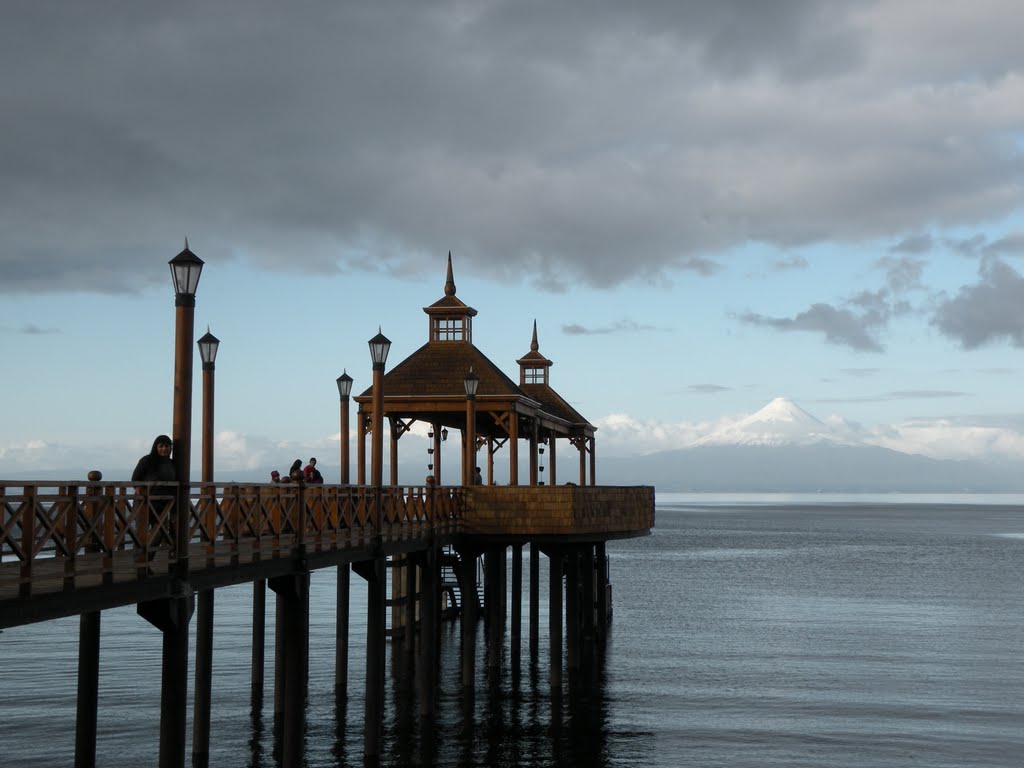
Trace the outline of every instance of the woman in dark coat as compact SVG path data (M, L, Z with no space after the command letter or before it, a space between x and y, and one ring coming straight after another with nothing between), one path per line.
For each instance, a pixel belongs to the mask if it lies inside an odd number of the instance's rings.
M135 482L150 482L161 483L150 488L150 526L159 528L157 535L151 538L152 544L160 543L162 539L170 537L162 535L169 526L169 521L160 521L165 515L165 511L171 507L177 488L177 477L174 463L171 457L172 441L168 435L160 435L155 438L150 452L139 460L131 478Z
M132 482L154 482L164 480L175 482L176 478L175 466L171 457L172 441L168 435L160 435L155 438L150 453L142 457L138 462L131 478Z

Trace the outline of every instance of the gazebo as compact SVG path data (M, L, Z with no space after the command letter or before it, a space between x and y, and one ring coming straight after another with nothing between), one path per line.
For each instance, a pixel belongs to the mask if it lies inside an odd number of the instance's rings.
M390 485L398 485L398 442L416 421L429 425L433 476L440 478L441 444L450 431L458 430L462 437L462 485L472 485L478 450L486 445L486 484L494 484L495 456L507 445L509 485L544 485L544 456L547 448L548 484L558 483L555 440L568 440L579 454L578 484L595 484L595 428L550 386L550 367L554 364L540 353L535 320L529 352L517 360L520 374L518 385L473 344L472 323L478 312L457 297L450 252L443 297L423 310L429 318L429 341L383 376L383 416L390 424ZM366 437L372 430L372 387L354 398L358 406L356 423L358 483L366 483ZM527 441L528 479L524 484L520 477L520 441Z

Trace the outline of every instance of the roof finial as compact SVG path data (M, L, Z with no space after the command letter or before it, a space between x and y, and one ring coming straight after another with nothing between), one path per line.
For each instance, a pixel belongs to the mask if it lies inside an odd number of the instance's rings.
M537 324L536 319L534 319L533 326L533 330L532 339L531 343L530 348L532 352L537 352L539 348L537 333Z
M446 282L444 289L445 296L454 296L456 293L456 288L453 275L451 251L450 250L448 256Z

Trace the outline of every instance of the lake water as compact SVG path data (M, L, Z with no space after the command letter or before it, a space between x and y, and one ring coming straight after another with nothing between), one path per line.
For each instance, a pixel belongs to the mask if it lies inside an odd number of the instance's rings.
M649 538L609 543L615 610L604 660L585 674L566 676L564 694L553 702L547 682L546 605L542 604L540 654L531 661L525 640L521 673L488 680L481 632L477 691L470 702L459 689L458 624L444 625L438 721L427 728L417 721L414 694L389 675L384 765L518 766L913 766L1021 766L1024 759L1024 500L1015 498L885 497L728 497L660 495L656 530ZM77 619L5 630L0 636L0 766L69 766L73 757ZM103 613L98 752L101 766L147 766L157 764L160 636L130 608ZM217 591L211 764L218 766L272 766L271 706L252 714L249 701L250 588L243 586ZM360 765L365 605L361 580L353 576L350 704L339 729L333 702L333 571L314 573L307 749L309 766ZM268 619L267 698L272 690L272 619ZM542 558L542 598L546 592L546 560Z

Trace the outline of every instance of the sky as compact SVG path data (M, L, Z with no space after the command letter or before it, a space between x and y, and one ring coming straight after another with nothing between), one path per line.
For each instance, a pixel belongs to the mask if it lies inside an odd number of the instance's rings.
M443 295L445 261L451 251L459 298L478 310L473 341L514 379L536 319L541 353L554 361L550 383L597 427L597 458L680 448L784 395L850 438L935 457L1024 460L1024 158L1024 15L1013 0L618 2L243 2L147 4L111 1L98 4L4 3L0 13L3 118L0 122L0 478L85 467L124 478L156 434L171 431L174 301L167 263L187 242L206 264L197 295L196 330L222 339L216 374L217 473L263 472L318 453L322 467L338 467L338 377L345 369L361 392L371 381L366 341L381 329L392 341L391 366L427 341L425 308Z

